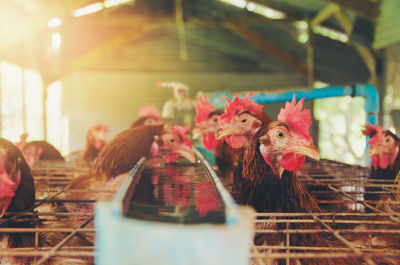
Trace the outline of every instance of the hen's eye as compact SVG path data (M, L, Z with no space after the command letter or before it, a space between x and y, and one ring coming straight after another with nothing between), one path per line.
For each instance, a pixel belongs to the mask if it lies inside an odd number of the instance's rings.
M248 119L245 118L241 119L242 124L243 123L246 123L248 121L246 120Z
M169 140L170 143L174 143L175 142L175 138L174 140L173 138Z
M385 141L386 143L390 142L390 138L386 138Z
M285 133L282 131L277 131L276 136L281 139L285 137Z

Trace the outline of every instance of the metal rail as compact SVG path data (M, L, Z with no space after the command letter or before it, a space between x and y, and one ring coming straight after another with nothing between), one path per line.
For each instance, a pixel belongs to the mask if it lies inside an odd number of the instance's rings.
M219 194L220 194L225 207L226 223L229 225L233 225L237 224L238 220L237 206L232 196L231 195L224 186L217 174L208 162L201 153L200 151L195 148L195 152L201 163L203 164L215 185L215 186L218 190Z

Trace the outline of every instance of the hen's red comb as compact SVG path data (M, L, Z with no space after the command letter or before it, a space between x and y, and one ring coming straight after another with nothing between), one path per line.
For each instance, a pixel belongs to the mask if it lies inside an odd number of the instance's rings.
M100 131L108 132L109 130L108 126L103 124L98 124L94 126L93 129L93 130Z
M145 106L142 106L139 110L139 117L153 117L159 120L161 120L161 116L159 110L153 105L149 105Z
M192 146L192 141L185 136L188 134L190 134L191 125L187 126L174 125L173 128L178 134L182 139L183 143L191 148Z
M196 105L196 113L195 122L198 123L199 123L205 120L209 117L210 113L214 112L216 110L214 106L209 102L205 96L200 96L198 101Z
M245 96L245 97L241 99L236 96L234 97L232 101L231 101L226 97L227 104L225 104L225 112L220 117L220 124L225 124L229 123L237 112L241 110L247 110L249 111L257 114L262 112L263 105L262 104L258 104L253 100L251 100L251 96L252 96L254 92L253 91L249 93Z
M375 126L368 122L365 125L365 129L363 130L362 131L363 134L370 137L369 141L368 139L368 144L379 144L383 142L384 138L383 128L381 126L377 125Z
M309 127L311 124L311 117L309 109L302 110L303 106L304 98L303 98L296 104L296 96L297 95L293 94L293 98L291 102L286 102L284 109L283 107L278 115L278 120L282 121L290 125L294 130L297 133L304 136L307 139L311 139L309 132Z

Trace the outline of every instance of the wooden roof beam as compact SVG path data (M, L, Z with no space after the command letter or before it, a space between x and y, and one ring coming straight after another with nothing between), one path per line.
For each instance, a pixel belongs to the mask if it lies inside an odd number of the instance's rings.
M259 54L248 50L239 49L233 45L229 45L229 43L221 43L218 39L217 41L212 38L206 38L199 36L194 35L189 31L186 36L188 41L195 43L202 46L222 53L226 55L250 61L255 63L259 62L261 58L260 58ZM174 37L177 37L177 33L171 30L167 30L166 33ZM199 21L195 21L197 22L193 24L201 24L199 25L206 24Z
M347 35L350 36L353 29L353 24L343 12L341 7L337 4L333 3L330 3L315 16L310 22L310 26L313 27L318 25L331 16L335 16L335 17ZM361 45L352 43L353 47L354 46L366 65L370 73L370 79L371 83L376 84L376 61L374 56L368 48Z
M283 63L302 75L302 76L307 77L307 68L305 64L300 60L296 58L291 54L265 39L265 38L245 25L234 24L230 23L225 23L225 26L237 34L241 37L247 40L257 47Z
M146 21L142 21L142 23L128 29L124 31L120 34L101 44L78 58L71 61L65 68L61 70L59 74L55 76L46 77L44 78L47 84L49 84L60 79L64 76L76 71L82 70L93 64L108 55L116 51L127 43L133 40L138 38L147 32L160 25L162 20L157 20L152 22Z
M358 14L371 19L375 19L378 17L379 13L379 0L324 0L331 3L339 4L342 8L346 8L349 9Z
M69 17L64 19L63 22L64 25L76 25L81 27L90 26L108 27L112 26L121 27L126 27L137 26L138 20L142 20L144 16L140 15L119 15L117 16L100 16L96 17L86 16L77 18L75 17ZM253 15L226 15L222 17L185 17L185 23L191 22L194 23L202 23L221 24L225 22L236 23L258 24L259 23L292 23L296 21L304 19L304 17L277 19L270 19L266 17ZM164 19L174 22L175 18L171 16L165 16Z
M134 28L143 23L143 21L159 21L161 20L166 23L169 22L175 22L175 18L171 16L166 16L160 17L162 16L155 17L144 15L119 15L115 16L109 16L89 17L91 16L85 17L86 16L77 18L73 17L65 18L63 21L63 26L72 27L96 27L100 28L105 27L116 27L120 28L123 27L130 28Z
M29 16L21 20L17 24L11 25L7 28L0 31L0 50L3 50L20 41L28 37L26 35L33 35L41 29L47 26L47 22L51 19L57 17L63 17L72 13L72 11L83 6L91 0L73 0L75 1L67 0L62 1L58 0L56 1L50 1L45 10L43 10L38 14Z
M251 1L267 7L272 8L281 12L285 13L289 19L296 19L294 20L304 19L304 14L301 12L294 11L293 9L284 8L280 3L274 3L267 0L251 0Z
M376 67L376 60L370 49L359 44L355 43L351 43L356 49L360 56L362 58L370 73L370 82L375 85L376 85L377 78ZM337 20L348 36L350 36L351 33L353 29L353 25L351 21L348 19L346 15L341 12L339 12L335 15Z
M329 4L324 8L316 15L312 18L310 22L310 26L313 27L318 25L330 17L334 15L338 12L340 11L340 6L339 6L336 4Z

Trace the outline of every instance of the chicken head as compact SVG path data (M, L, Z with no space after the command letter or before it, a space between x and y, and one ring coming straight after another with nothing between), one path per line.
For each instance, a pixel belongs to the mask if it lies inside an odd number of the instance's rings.
M252 92L240 99L239 97L235 96L231 102L227 97L227 103L225 106L225 112L220 116L219 123L219 128L217 132L217 139L220 139L224 138L227 144L233 148L238 149L247 146L251 139L263 124L263 120L260 116L263 106L250 99L253 93Z
M400 144L400 139L390 131L383 131L382 127L378 125L375 126L369 123L367 123L364 130L362 131L364 135L371 137L368 141L369 147L368 153L371 157L372 166L376 171L379 167L384 170L394 163L399 152Z
M96 150L100 150L105 144L106 138L106 134L108 133L109 129L107 125L99 124L97 124L97 125L93 127L88 131L87 136L87 142L91 144Z
M269 124L265 129L265 133L258 139L260 144L259 149L266 163L281 177L283 170L292 171L296 171L301 167L305 160L305 156L318 160L319 158L319 154L317 148L313 145L313 141L308 132L311 123L310 110L302 110L304 97L296 104L295 94L291 103L287 102L285 108L282 108L278 116L278 120Z
M178 161L180 157L184 157L192 163L196 163L196 157L194 152L192 148L192 141L186 137L190 132L190 126L166 125L162 131L161 135L155 137L155 140L152 145L151 150L153 156L163 156L166 163L173 163Z
M193 129L193 140L201 136L202 136L202 141L204 146L207 150L211 150L215 149L219 142L215 135L219 127L219 117L223 112L219 110L216 110L214 106L209 102L205 96L200 96L196 105L196 109L195 126Z

